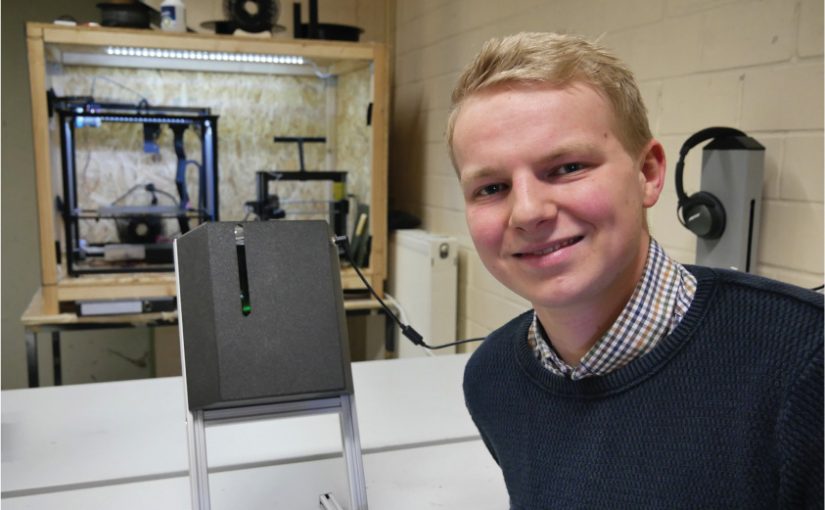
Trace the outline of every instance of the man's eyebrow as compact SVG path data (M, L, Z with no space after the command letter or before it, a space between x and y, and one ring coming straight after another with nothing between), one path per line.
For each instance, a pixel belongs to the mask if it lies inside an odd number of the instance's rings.
M482 167L480 168L462 172L459 172L459 182L462 183L472 179L482 179L500 173L500 170L494 167Z
M601 150L597 145L589 142L572 142L554 147L546 154L537 159L536 164L540 166L552 163L554 161L570 157L580 157L590 155L597 153ZM494 167L482 167L477 169L461 172L459 172L459 182L463 183L469 180L482 179L499 174L501 169Z
M556 146L545 155L538 160L540 163L547 163L555 160L573 156L577 156L593 154L599 152L600 150L597 145L587 142L572 142L572 143Z

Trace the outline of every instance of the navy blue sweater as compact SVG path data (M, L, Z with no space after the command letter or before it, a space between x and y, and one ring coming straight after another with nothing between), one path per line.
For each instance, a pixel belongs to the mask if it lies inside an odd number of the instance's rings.
M676 329L647 354L604 376L574 381L554 375L539 364L526 340L531 313L523 314L490 335L471 358L465 370L464 387L467 406L489 450L502 469L513 509L581 508L585 509L724 509L823 508L823 298L821 294L741 273L689 266L699 283L691 308Z

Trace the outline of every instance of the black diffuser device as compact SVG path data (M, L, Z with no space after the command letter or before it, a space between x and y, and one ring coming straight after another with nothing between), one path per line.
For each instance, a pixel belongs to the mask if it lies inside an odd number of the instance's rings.
M306 400L352 394L353 390L338 254L329 225L323 221L271 221L267 222L223 222L205 223L178 239L175 245L175 258L178 283L178 308L188 406L192 411Z

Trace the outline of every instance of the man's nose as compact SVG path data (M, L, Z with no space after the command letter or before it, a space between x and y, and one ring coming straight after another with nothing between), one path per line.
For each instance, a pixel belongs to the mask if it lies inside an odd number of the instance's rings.
M533 176L514 178L510 195L511 203L510 226L522 230L530 230L537 227L545 222L554 220L558 212L558 207L553 192L547 183L541 181Z

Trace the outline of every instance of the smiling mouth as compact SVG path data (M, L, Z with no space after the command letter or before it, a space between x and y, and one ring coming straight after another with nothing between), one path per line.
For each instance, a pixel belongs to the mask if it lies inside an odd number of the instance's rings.
M577 243L583 239L583 236L575 236L553 244L540 250L529 252L520 252L515 254L516 257L538 257L553 253L561 249Z

